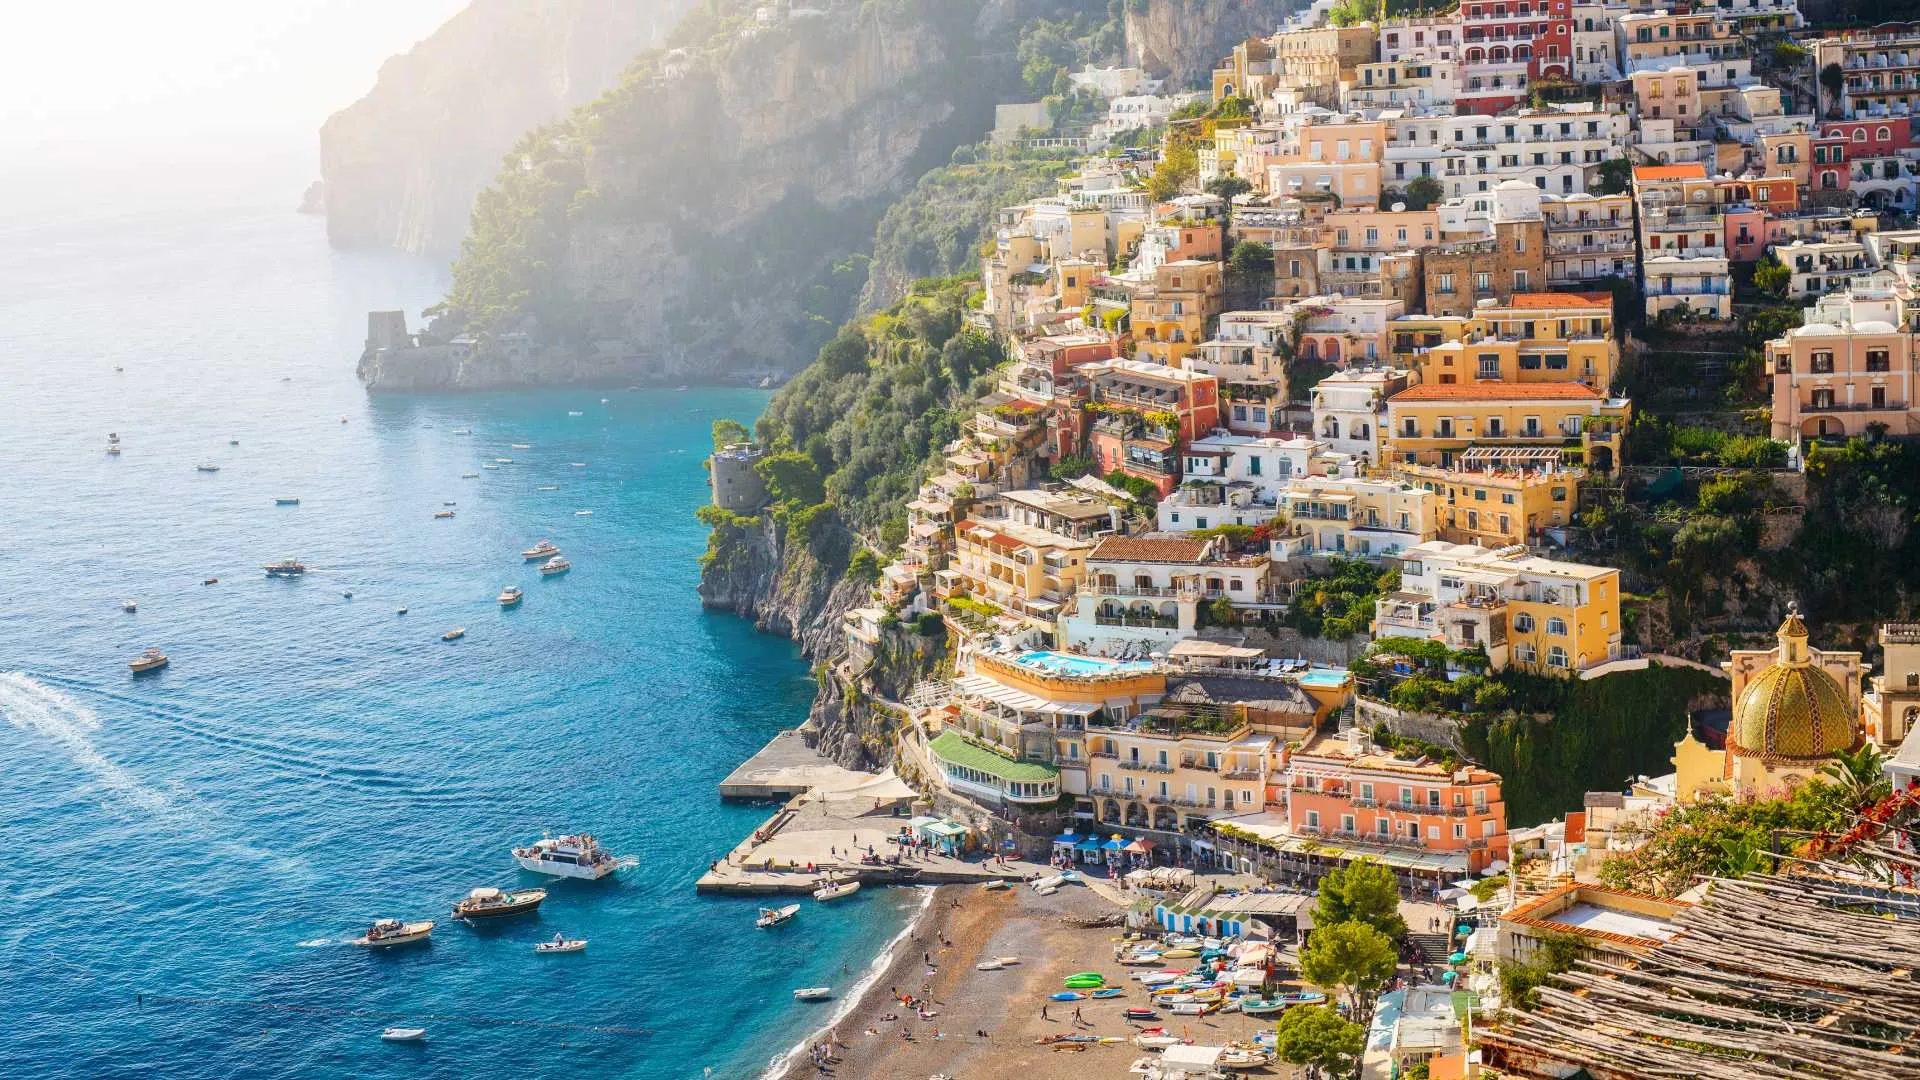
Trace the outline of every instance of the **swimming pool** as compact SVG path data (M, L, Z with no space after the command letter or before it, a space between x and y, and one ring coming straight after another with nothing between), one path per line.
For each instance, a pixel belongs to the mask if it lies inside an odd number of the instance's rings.
M1153 670L1151 661L1123 661L1043 650L1034 650L1019 655L1016 659L1019 664L1055 674L1084 677L1131 672L1143 672Z
M1312 668L1298 676L1299 685L1327 688L1334 688L1344 685L1350 675L1344 668Z

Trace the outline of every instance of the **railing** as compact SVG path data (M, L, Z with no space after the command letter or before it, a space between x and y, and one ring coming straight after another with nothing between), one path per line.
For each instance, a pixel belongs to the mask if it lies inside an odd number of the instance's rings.
M1197 597L1200 593L1198 587L1157 587L1135 586L1106 586L1090 583L1082 583L1079 591L1094 595L1105 596L1162 597L1168 598L1189 597Z
M1154 628L1161 629L1178 629L1179 623L1177 617L1170 617L1135 615L1117 616L1101 614L1095 614L1095 624L1101 626Z
M1814 404L1801 405L1799 412L1806 413L1867 412L1874 411L1904 411L1907 407L1906 402L1893 401L1878 404L1867 402L1835 402L1824 405Z
M1548 254L1601 254L1632 253L1637 249L1635 243L1630 240L1574 244L1556 244L1550 239L1547 245Z
M1162 765L1157 763L1136 761L1130 759L1121 761L1118 766L1122 771L1131 771L1170 774L1174 771L1170 765Z

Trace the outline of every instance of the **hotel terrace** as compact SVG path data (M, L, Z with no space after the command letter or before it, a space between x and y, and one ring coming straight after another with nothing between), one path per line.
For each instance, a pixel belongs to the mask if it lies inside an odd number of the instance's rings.
M1485 448L1466 451L1451 468L1401 463L1390 466L1391 474L1434 493L1437 500L1437 539L1456 544L1475 544L1491 548L1531 544L1544 528L1571 525L1584 469L1565 465L1561 451L1553 448Z
M1111 655L1155 652L1196 633L1199 608L1202 603L1223 597L1238 607L1269 606L1269 555L1229 555L1224 539L1152 536L1104 538L1087 556L1086 576L1059 621L1060 641L1075 651Z

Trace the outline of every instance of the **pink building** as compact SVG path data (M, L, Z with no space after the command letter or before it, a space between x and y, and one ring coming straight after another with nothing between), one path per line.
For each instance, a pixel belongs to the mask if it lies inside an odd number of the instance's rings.
M1856 283L1847 292L1832 294L1816 301L1807 323L1766 344L1766 359L1773 378L1771 437L1783 440L1825 437L1841 438L1871 434L1874 428L1896 437L1920 433L1920 421L1914 410L1915 336L1900 332L1896 324L1898 303L1891 286Z
M1767 216L1764 210L1750 205L1728 206L1723 219L1723 227L1727 257L1732 262L1756 262L1764 256L1769 242L1766 227Z

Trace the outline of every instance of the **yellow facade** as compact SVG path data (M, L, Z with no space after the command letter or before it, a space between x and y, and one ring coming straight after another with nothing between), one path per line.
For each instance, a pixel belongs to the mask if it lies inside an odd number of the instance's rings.
M1176 368L1206 340L1209 322L1220 313L1223 280L1222 263L1207 261L1187 260L1167 263L1157 268L1153 285L1138 290L1130 300L1130 326L1139 358Z
M1438 503L1435 517L1438 538L1451 543L1475 544L1491 548L1528 543L1540 529L1571 524L1579 500L1580 469L1466 468L1443 468L1400 463L1390 465L1391 474L1434 493Z
M955 529L955 557L947 569L941 572L959 590L1009 611L1050 623L1058 614L1058 606L1085 576L1085 561L1093 543L1009 522L966 522Z
M1610 645L1621 637L1619 574L1617 569L1528 558L1526 600L1509 601L1510 665L1545 674L1562 674L1580 670L1610 658Z
M1610 471L1618 460L1619 440L1632 412L1626 399L1607 398L1579 384L1470 382L1452 385L1425 382L1393 396L1388 402L1389 424L1383 433L1386 446L1384 461L1446 466L1470 448L1562 447L1592 467Z
M1486 381L1546 383L1575 382L1604 392L1611 385L1617 372L1619 351L1614 338L1610 296L1561 293L1535 293L1516 296L1512 304L1477 308L1468 316L1409 316L1394 320L1389 334L1394 363L1416 370L1422 383L1450 384Z
M1100 820L1107 825L1175 831L1219 815L1255 813L1264 808L1271 769L1272 737L1255 735L1245 726L1217 733L1160 733L1142 728L1090 725L1087 731L1088 795Z

